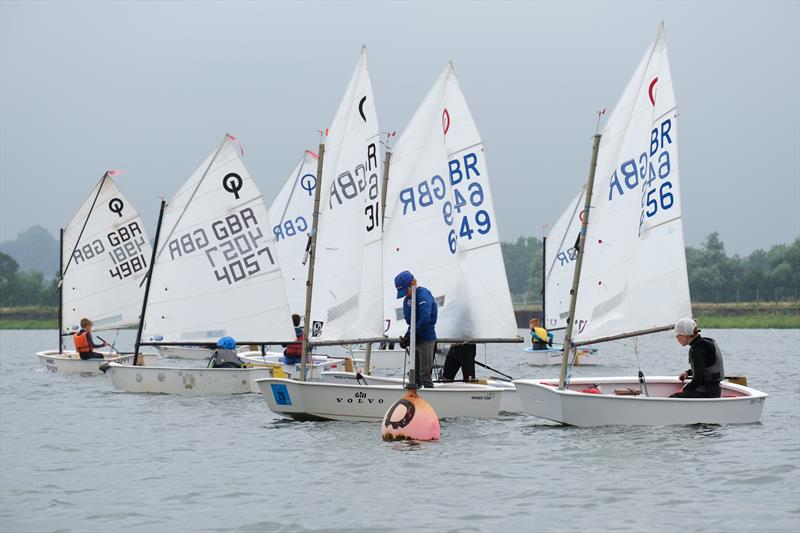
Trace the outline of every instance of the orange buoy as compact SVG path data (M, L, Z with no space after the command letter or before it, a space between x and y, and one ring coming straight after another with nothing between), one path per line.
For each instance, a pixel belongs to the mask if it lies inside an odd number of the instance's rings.
M423 398L418 395L414 388L407 390L406 394L392 405L384 416L381 428L382 439L386 441L410 439L409 440L427 441L440 440L440 425L438 417L431 405Z

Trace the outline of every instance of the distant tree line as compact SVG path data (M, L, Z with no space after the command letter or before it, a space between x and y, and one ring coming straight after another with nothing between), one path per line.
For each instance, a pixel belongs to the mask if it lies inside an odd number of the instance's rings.
M769 250L757 250L745 257L727 255L718 233L709 234L700 247L686 247L686 255L691 295L694 302L777 300L797 300L800 295L800 237L791 243L772 246ZM501 243L511 294L517 302L539 303L541 299L542 275L542 241L535 237L520 238L513 242ZM30 305L57 305L57 279L46 280L41 272L34 270L22 271L14 258L0 251L0 307L8 307Z
M34 270L22 271L14 258L7 254L0 252L0 307L8 307L42 305L54 306L58 305L57 286L57 276L50 280L46 280L41 272Z
M708 235L700 247L686 247L687 268L691 295L694 302L778 300L797 300L800 295L800 237L791 243L772 246L769 250L757 250L744 257L727 255L718 233L714 232ZM514 242L502 242L502 248L510 289L515 302L541 303L542 273L542 241L534 237L521 238Z

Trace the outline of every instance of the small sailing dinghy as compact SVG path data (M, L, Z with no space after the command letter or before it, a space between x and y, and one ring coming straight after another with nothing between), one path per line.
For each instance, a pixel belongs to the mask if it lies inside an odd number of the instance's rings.
M576 256L575 241L580 230L580 208L584 198L582 190L562 214L543 241L543 271L543 283L542 287L544 327L551 332L565 329L569 306L569 294ZM560 365L564 345L554 343L545 349L537 350L530 346L525 348L527 363L533 366ZM585 366L594 363L594 358L588 362L586 356L597 352L597 348L587 346L577 350L573 364Z
M138 212L119 189L113 179L118 171L107 171L92 190L80 209L60 232L59 335L58 349L38 352L37 356L45 370L57 372L99 374L99 365L105 362L129 363L133 354L122 355L113 349L103 351L104 359L81 360L76 350L65 350L63 340L78 331L81 318L87 317L93 320L95 333L123 328L137 324L143 293L140 283L147 269L151 253L151 246Z
M362 269L378 267L378 278L360 292L346 293L340 308L328 307L328 321L349 306L369 304L370 313L355 316L349 326L367 339L342 331L324 333L333 339L311 342L318 344L347 340L365 343L386 341L385 331L400 331L391 318L387 329L380 317L394 316L395 291L391 280L398 271L410 269L431 288L440 303L438 330L454 332L450 342L481 341L486 332L502 331L505 337L488 340L521 341L517 334L494 221L481 142L451 66L447 66L410 122L392 155L392 164L385 163L384 177L391 167L391 188L387 190L386 229L362 241L378 245L378 256L372 260L358 249L340 257L339 262L360 261ZM267 378L257 382L271 411L291 419L380 420L392 403L406 393L401 383L370 384L347 382L300 382ZM337 154L353 153L353 166L370 154L370 144L379 138L374 106L361 106L358 102L373 102L364 50L330 131L330 152ZM504 389L487 385L454 383L418 391L429 401L440 417L498 417ZM332 187L322 186L319 245L312 240L312 256L317 249L326 256L341 247L330 236L330 218L325 211L339 204L333 196L345 160L341 157L330 163L325 159L322 183L337 180ZM362 242L357 231L382 224L379 204L375 204L376 216L372 224L358 226L347 234L353 242ZM314 283L313 302L318 293L340 292L339 285L324 281ZM430 176L424 180L428 193L424 200L410 202L421 176ZM339 219L364 217L364 207L355 206L351 214L339 211ZM393 315L384 314L386 294L390 294ZM449 217L442 219L442 205L450 205ZM402 235L417 223L421 229L414 229L414 237ZM387 259L387 246L393 246L396 256ZM383 240L394 233L396 239L389 245ZM385 263L381 271L380 246ZM457 180L456 162L462 177ZM498 274L484 279L485 272ZM464 231L461 237L450 230ZM423 258L422 248L430 254ZM443 126L442 116L449 117Z
M670 330L678 319L691 316L691 312L681 216L677 146L677 116L663 25L659 26L655 43L649 48L600 134L595 135L574 276L560 380L524 379L515 382L525 412L560 423L579 426L624 425L656 425L711 423L725 424L758 422L767 394L751 388L723 381L721 398L688 399L668 398L682 387L677 377L616 377L567 379L568 348Z
M198 345L213 346L220 337L232 336L242 345L291 343L295 338L272 233L262 195L245 167L230 135L226 135L220 144L187 181L167 206L163 201L137 338L137 345ZM213 368L124 366L112 362L106 370L114 386L125 391L173 394L232 394L257 392L252 378L285 374L280 363L241 368Z

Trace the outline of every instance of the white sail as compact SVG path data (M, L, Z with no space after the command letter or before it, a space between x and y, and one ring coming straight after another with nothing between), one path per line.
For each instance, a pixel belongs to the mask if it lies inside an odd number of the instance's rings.
M65 228L63 233L62 318L64 332L77 331L81 317L93 319L95 330L100 330L126 327L138 323L144 291L140 284L151 258L152 249L143 224L136 210L115 184L110 174L106 173Z
M515 338L517 331L497 229L483 144L452 67L448 63L398 140L392 156L388 189L384 235L384 282L387 331L392 337L404 333L406 328L402 313L402 300L396 298L393 277L402 270L411 270L420 284L432 292L439 306L436 330L439 338Z
M550 330L566 328L571 296L570 292L573 280L576 257L577 257L575 245L580 231L581 221L580 217L584 206L584 187L580 193L572 200L548 234L545 247L545 296L545 318L545 327Z
M212 342L223 336L232 336L238 341L291 341L295 338L272 233L262 195L245 167L235 146L228 136L192 175L165 208L146 310L142 339L146 342Z
M380 203L382 183L382 166L379 147L379 130L365 47L360 52L358 63L330 128L324 157L314 281L310 341L374 338L382 335L381 238L381 220Z
M303 316L305 311L306 289L308 266L304 261L308 240L311 230L313 205L316 183L317 162L318 158L316 153L306 150L301 161L289 176L285 184L269 209L269 219L282 272L288 300L291 312Z
M576 309L576 342L583 342L669 326L682 317L691 316L682 227L677 146L677 112L662 23L655 42L645 55L603 129L599 153Z

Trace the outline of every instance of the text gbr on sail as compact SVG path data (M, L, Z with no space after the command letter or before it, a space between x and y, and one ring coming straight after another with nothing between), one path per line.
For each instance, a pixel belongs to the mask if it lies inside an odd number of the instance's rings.
M258 258L263 255L271 266L275 264L271 251L264 241L264 236L254 212L251 208L243 208L238 212L213 221L207 230L201 227L177 236L168 243L171 259L177 259L203 250L217 281L232 284L262 271Z

